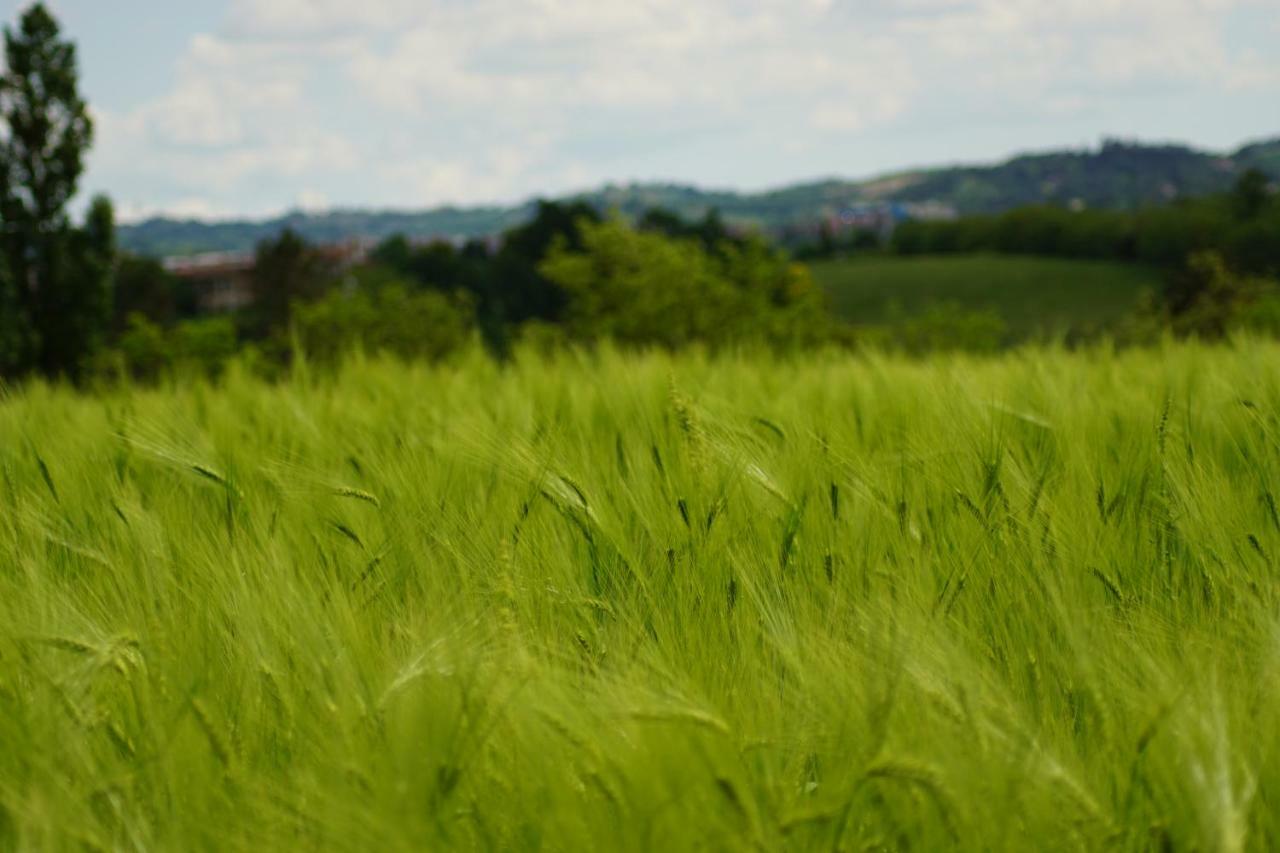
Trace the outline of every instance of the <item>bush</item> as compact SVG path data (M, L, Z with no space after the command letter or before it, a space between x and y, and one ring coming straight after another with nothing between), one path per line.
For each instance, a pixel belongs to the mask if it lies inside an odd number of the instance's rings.
M124 330L117 339L113 348L101 352L94 358L92 372L101 377L126 376L139 380L152 381L170 373L191 371L209 377L217 377L241 351L231 317L223 316L184 321L166 330L139 312L133 312L126 317Z
M1240 202L1231 197L1214 196L1131 212L1092 210L1074 211L1052 206L1027 206L995 216L978 215L945 222L906 222L892 236L892 251L904 255L992 252L1131 261L1172 269L1180 267L1191 253L1211 250L1219 252L1235 270L1256 274L1276 275L1280 270L1280 204L1268 196Z
M1273 337L1280 337L1280 288L1273 288L1251 303L1241 308L1238 317L1238 325L1241 329Z
M336 363L348 351L359 347L370 352L386 353L404 359L438 360L465 346L471 339L474 326L474 311L470 299L460 294L448 295L434 291L412 291L404 284L392 283L373 290L362 290L351 293L336 291L313 303L294 305L294 327L297 338L308 358L323 363Z
M209 376L218 376L238 352L238 344L235 326L229 316L217 316L188 321L177 324L170 335L172 356L175 365L184 370L194 370Z
M171 355L165 330L138 311L127 315L125 330L120 336L116 344L120 365L127 374L137 379L155 379L170 365Z
M697 239L674 239L659 233L633 230L617 219L601 223L582 222L582 250L576 251L562 244L554 248L538 270L567 295L564 330L569 340L589 342L607 338L624 345L652 345L673 350L695 343L717 346L746 341L763 342L777 347L813 343L824 339L828 325L824 298L804 268L754 238L723 244L710 253Z
M1238 273L1230 268L1218 252L1206 251L1189 255L1184 269L1175 276L1166 298L1172 312L1172 323L1175 333L1218 339L1233 329L1246 324L1259 329L1265 328L1274 309L1270 305L1277 293L1277 283L1263 278Z

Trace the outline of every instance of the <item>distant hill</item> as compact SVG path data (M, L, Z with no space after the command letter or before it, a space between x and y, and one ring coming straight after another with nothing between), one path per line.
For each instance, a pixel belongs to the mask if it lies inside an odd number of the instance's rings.
M771 232L810 226L847 205L862 202L942 203L961 213L995 212L1030 203L1070 204L1123 209L1226 190L1243 170L1256 166L1280 180L1280 138L1247 145L1228 155L1176 145L1154 145L1108 140L1097 148L1021 155L999 164L911 170L859 181L833 179L794 185L761 193L706 190L677 184L611 185L573 197L632 216L657 205L689 217L700 217L715 207L728 222ZM417 212L342 210L316 214L296 213L264 221L206 222L158 218L120 228L120 245L133 252L155 255L244 250L290 226L312 241L329 242L355 238L381 239L400 232L415 238L441 237L457 239L492 236L528 219L534 206L532 201L508 207L445 207Z

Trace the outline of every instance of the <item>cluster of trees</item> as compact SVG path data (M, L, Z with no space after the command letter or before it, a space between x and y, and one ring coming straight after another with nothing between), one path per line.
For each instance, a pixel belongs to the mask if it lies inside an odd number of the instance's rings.
M587 204L543 202L530 222L506 233L495 252L474 241L457 248L446 242L415 246L402 236L385 241L371 255L371 264L355 272L357 296L337 295L302 311L298 325L305 339L319 311L327 317L327 338L360 339L366 344L405 353L406 344L384 345L385 330L396 324L375 322L381 304L399 315L410 298L444 335L419 354L441 354L461 339L460 330L472 320L493 352L504 356L517 340L590 344L606 338L625 345L677 348L698 343L713 347L750 341L781 348L819 341L828 331L825 299L804 269L756 236L731 235L714 213L691 223L666 210L650 210L634 225L619 218L605 218ZM334 333L338 323L356 323L356 315L371 318L361 332ZM342 304L360 307L356 312L342 310Z
M37 3L23 13L16 31L5 29L6 68L0 82L0 216L0 376L19 376L34 372L71 378L117 372L149 378L184 364L215 372L234 354L267 367L286 364L298 349L317 360L333 360L356 345L412 358L441 358L479 336L500 356L520 337L583 343L609 336L629 344L675 347L696 343L715 345L749 339L780 345L814 339L826 328L823 299L805 272L758 238L732 235L714 213L695 223L660 209L648 212L635 227L602 216L586 203L540 203L532 220L507 232L494 250L486 243L418 245L398 236L379 245L368 263L349 270L290 230L257 245L249 305L233 314L201 317L193 285L152 260L117 253L112 208L106 198L93 200L83 225L72 225L66 211L81 178L94 127L78 90L76 52L44 5Z
M1280 199L1264 172L1249 168L1240 175L1232 191L1129 212L1067 209L1043 206L1019 208L999 215L967 217L948 222L915 222L903 224L893 233L890 250L902 255L990 252L1111 260L1145 264L1165 270L1166 286L1152 304L1138 310L1118 335L1142 339L1169 328L1176 333L1218 337L1235 327L1246 326L1265 331L1280 331L1276 318L1280 309Z
M39 2L23 13L17 29L4 29L5 68L0 80L0 253L0 376L39 370L49 374L78 375L101 342L111 319L110 283L115 254L115 233L112 207L104 197L92 201L83 225L73 226L66 211L84 169L84 156L93 134L93 124L78 90L75 45L60 39L57 22Z
M884 246L881 232L870 228L858 228L837 230L830 222L823 222L818 228L815 239L812 231L792 229L782 235L781 242L791 247L792 254L797 260L812 261L850 256L867 252L881 252Z
M287 364L298 350L319 361L332 361L356 346L409 358L441 359L479 337L501 357L520 339L587 345L606 338L626 345L677 348L695 344L713 347L750 342L781 348L825 342L841 335L808 271L757 235L734 233L714 211L694 222L661 208L646 211L633 223L602 215L588 203L540 202L531 221L508 231L494 247L485 242L417 244L401 236L385 240L360 267L346 268L290 230L257 245L249 306L231 315L201 316L193 286L150 259L117 253L112 209L105 197L92 200L82 224L73 224L66 211L83 171L94 128L77 86L76 52L44 5L36 2L4 36L5 62L0 94L0 377L38 373L75 379L109 371L150 378L183 364L213 373L235 355L269 368ZM994 251L1143 262L1170 268L1170 289L1149 316L1177 329L1221 334L1246 307L1269 324L1279 315L1269 281L1280 272L1280 204L1261 172L1248 171L1229 194L1128 213L1035 207L947 222L909 222L896 230L889 249L900 254ZM936 311L894 327L907 349L923 350L969 340L993 349L1004 337L999 316L961 313L940 305ZM860 231L843 241L825 231L809 257L876 247L876 234Z
M264 369L287 363L299 348L312 362L332 362L356 347L413 359L440 359L479 338L501 358L521 339L541 345L592 344L605 338L625 345L677 348L697 344L713 347L750 342L782 348L824 341L831 330L824 297L804 268L756 236L730 234L715 214L691 223L665 210L651 210L635 224L604 217L583 203L540 202L533 220L506 233L495 249L477 240L458 247L446 242L415 243L400 235L380 243L359 267L341 268L291 230L259 244L255 258L251 304L234 315L199 318L183 308L193 300L182 281L151 261L129 257L120 265L115 313L116 339L97 359L102 367L148 378L180 364L213 371L236 353Z
M1249 274L1273 275L1280 271L1280 199L1268 189L1269 176L1253 168L1242 173L1232 192L1128 212L1097 210L1074 211L1059 207L1040 206L1019 208L999 215L966 217L953 221L904 223L892 234L891 249L900 254L995 252L1128 261L1170 268L1182 267L1192 254L1216 250L1232 268Z
M581 225L581 249L557 244L537 270L565 296L566 307L561 326L563 334L577 342L606 337L624 344L658 344L672 349L697 342L717 346L748 340L776 348L815 344L827 339L830 330L823 298L806 269L757 239L718 240L713 236L671 237L657 230L635 230L619 219Z
M176 370L194 369L209 374L217 374L234 357L267 374L287 366L299 351L319 362L333 361L361 343L405 358L440 357L471 341L474 313L465 298L426 287L378 263L347 269L331 255L287 229L278 236L258 243L249 280L250 301L244 308L227 314L201 315L191 281L175 275L151 259L123 255L117 268L112 339L94 357L95 372L148 379Z

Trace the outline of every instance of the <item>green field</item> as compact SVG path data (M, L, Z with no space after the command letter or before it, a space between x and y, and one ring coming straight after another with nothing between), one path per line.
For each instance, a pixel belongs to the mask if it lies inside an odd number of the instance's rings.
M1216 349L1190 344L1130 352L1034 350L996 359L801 358L585 355L499 367L479 357L440 369L355 361L334 379L297 375L274 387L248 377L83 395L35 384L0 401L0 850L411 850L1263 850L1280 848L1280 344L1242 341Z
M950 255L915 257L878 256L818 262L811 266L816 280L829 292L834 313L854 323L874 325L919 315L940 303L952 303L966 311L994 311L1004 320L1013 339L1053 336L1070 331L1095 331L1133 311L1143 290L1158 291L1162 284L1159 272L1140 266L1103 261L1084 261L1020 256Z

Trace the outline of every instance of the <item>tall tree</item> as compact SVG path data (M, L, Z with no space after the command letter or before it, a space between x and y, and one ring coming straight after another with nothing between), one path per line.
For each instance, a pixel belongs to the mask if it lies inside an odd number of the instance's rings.
M38 366L51 373L76 370L78 363L66 361L83 355L85 343L63 340L59 336L100 328L109 280L105 274L97 276L87 302L81 299L88 284L80 281L72 294L66 287L91 259L88 253L74 258L74 252L97 252L112 235L101 218L110 214L109 206L97 209L83 234L71 234L65 208L75 193L84 168L84 156L92 140L92 123L79 92L75 44L60 38L59 25L43 3L36 2L23 13L16 31L4 28L5 68L0 80L0 220L3 224L3 253L9 305L0 305L10 316L11 350L17 350L16 367Z
M1251 167L1240 175L1231 192L1231 200L1234 211L1240 218L1247 219L1255 218L1267 204L1269 193L1269 178L1263 171Z
M286 228L277 238L260 241L256 248L255 263L251 283L254 297L249 332L263 338L274 331L288 328L293 303L313 299L323 294L335 279L332 265L303 238L291 228Z
M36 301L41 339L39 366L48 375L66 374L75 378L102 342L111 320L113 267L116 253L114 211L109 199L98 195L92 201L83 227L63 230L64 235L55 248L47 282L51 286L39 288Z
M121 253L116 264L113 296L112 329L117 334L130 327L130 315L139 314L151 322L164 326L172 324L185 309L195 310L192 306L182 304L187 296L179 279L154 258L125 253Z

